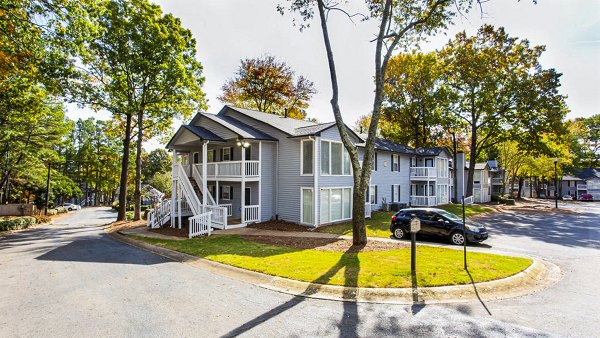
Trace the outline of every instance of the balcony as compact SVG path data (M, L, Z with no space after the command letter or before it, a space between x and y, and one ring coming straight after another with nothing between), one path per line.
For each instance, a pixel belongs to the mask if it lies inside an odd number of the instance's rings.
M587 190L587 184L577 184L577 190Z
M410 198L410 202L411 206L436 206L437 204L437 200L436 196L423 196L411 195Z
M492 185L501 185L503 184L502 179L503 178L492 178Z
M222 162L213 162L207 164L207 177L209 180L224 179L241 180L242 178L250 180L255 180L259 178L260 169L260 161L224 161ZM195 164L198 173L202 174L203 166L202 164Z
M411 167L410 170L410 178L413 179L435 179L437 176L436 167Z

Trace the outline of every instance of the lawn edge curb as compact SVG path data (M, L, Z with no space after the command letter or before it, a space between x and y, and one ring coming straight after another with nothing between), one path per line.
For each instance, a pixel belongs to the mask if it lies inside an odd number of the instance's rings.
M512 276L492 281L464 285L433 287L401 288L368 288L325 285L293 280L277 276L273 276L220 263L157 246L128 237L117 231L112 232L105 227L106 234L116 240L154 253L178 262L194 266L219 275L251 284L267 289L296 296L328 300L371 303L402 304L426 304L483 301L492 301L529 295L544 289L556 283L561 277L560 268L556 265L531 256L532 264L524 270Z

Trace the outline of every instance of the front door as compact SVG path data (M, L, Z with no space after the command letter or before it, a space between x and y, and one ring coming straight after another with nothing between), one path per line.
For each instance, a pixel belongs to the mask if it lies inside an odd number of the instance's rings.
M246 187L245 190L245 205L253 205L252 201L251 200L251 187Z

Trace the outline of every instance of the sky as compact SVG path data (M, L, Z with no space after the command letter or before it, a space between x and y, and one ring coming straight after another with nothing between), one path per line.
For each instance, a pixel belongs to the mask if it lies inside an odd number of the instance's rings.
M166 0L153 2L160 4L163 10L181 19L183 26L191 31L197 43L197 57L204 67L205 82L204 87L208 99L209 113L217 113L223 105L217 98L225 81L233 76L240 64L241 59L272 55L288 64L297 74L301 74L313 81L318 92L311 101L306 113L322 122L334 121L330 104L331 85L321 30L316 21L302 32L293 23L294 14L280 15L275 7L286 0L264 0L258 1L236 0ZM464 30L472 36L483 23L504 27L509 35L529 40L532 45L546 45L546 51L541 58L543 68L554 68L563 75L561 93L568 96L567 103L571 111L567 117L591 116L600 112L600 0L539 0L537 6L530 0L492 0L484 4L483 14L477 7L464 16L458 17L446 33L431 38L421 46L423 52L439 49L458 32ZM343 15L333 13L328 20L340 88L340 106L347 125L353 125L359 116L370 112L373 104L374 46L372 40L376 31L376 22L351 21ZM74 118L84 117L108 118L107 114L95 113L69 106L69 117ZM150 149L165 146L152 139L145 148ZM178 120L172 128L176 128L182 123Z

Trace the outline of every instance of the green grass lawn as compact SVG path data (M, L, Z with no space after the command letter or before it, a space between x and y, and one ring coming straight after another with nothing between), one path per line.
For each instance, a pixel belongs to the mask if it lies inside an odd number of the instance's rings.
M222 263L246 269L297 280L323 284L368 287L411 287L410 262L410 249L353 253L329 252L310 249L298 249L268 245L245 240L236 235L203 237L181 241L137 237L131 236L139 240L170 249ZM419 286L434 286L464 284L470 283L471 279L463 269L463 252L458 250L424 246L419 246L417 252L417 281ZM518 273L532 264L530 259L479 253L468 253L469 270L475 282L487 281L505 277Z
M388 238L391 234L389 228L392 215L396 212L373 212L371 219L365 219L367 235L369 237L379 237ZM317 229L318 232L322 232L334 234L348 235L352 235L352 228L351 223L345 223L333 225L325 226ZM477 205L469 205L465 207L465 215L468 217L484 212L494 210L488 207ZM462 214L462 206L457 204L447 204L449 205L438 206L435 208L443 209L461 216Z

